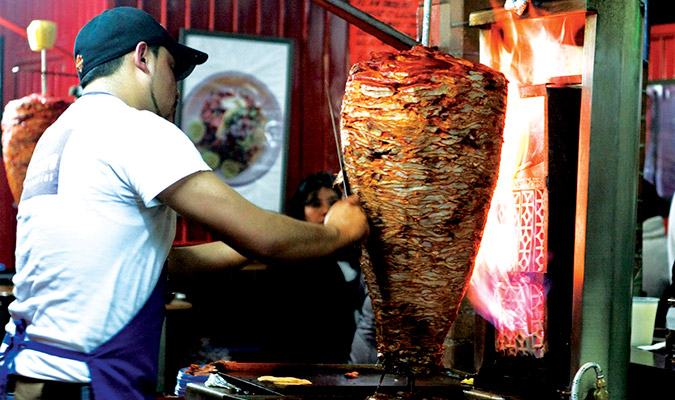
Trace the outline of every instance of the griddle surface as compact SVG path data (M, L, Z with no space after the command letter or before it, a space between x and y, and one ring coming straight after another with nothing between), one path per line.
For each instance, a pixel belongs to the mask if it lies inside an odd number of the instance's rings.
M207 388L202 385L189 385L185 398L194 400L219 398L242 399L284 398L290 400L294 398L311 399L365 399L375 393L386 393L409 392L411 388L409 377L389 373L384 374L380 366L365 364L286 364L264 363L239 363L229 362L220 364L219 373L226 381L229 376L244 380L258 386L270 389L282 395L276 396L262 392L254 392L256 396L236 394L224 389ZM417 377L414 382L414 393L437 395L450 398L462 392L458 378L447 376ZM266 375L281 377L292 377L306 379L312 382L312 385L279 385L268 382L259 382L258 377ZM349 372L358 372L358 378L351 378L345 375ZM199 397L195 395L198 391L200 396L210 395L210 397ZM193 392L193 398L187 395Z

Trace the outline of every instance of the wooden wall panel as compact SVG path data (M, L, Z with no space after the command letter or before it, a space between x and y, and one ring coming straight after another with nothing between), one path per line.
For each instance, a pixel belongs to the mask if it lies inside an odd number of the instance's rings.
M257 33L262 36L282 36L283 32L281 29L281 22L284 14L283 11L283 0L260 0L260 7L259 18L260 18L258 31Z
M301 60L300 73L303 85L301 91L303 107L300 113L303 126L310 128L303 132L301 144L301 170L314 172L313 169L323 169L323 161L310 158L312 154L318 153L323 154L325 109L326 104L323 86L323 63L324 10L311 2L308 11L306 29L307 35L304 41L303 56Z
M304 40L305 34L306 8L307 0L288 0L284 4L281 29L283 37L295 39L295 54L293 60L293 72L294 78L291 84L291 111L289 145L287 165L287 193L291 194L301 181L305 173L302 168L302 155L303 139L305 135L300 115L304 113L303 104L303 84L306 80L301 70L303 57L306 53Z
M162 2L166 0L139 0L139 4L137 6L151 15L166 26L166 23L162 19ZM129 4L129 0L115 0L115 7ZM166 30L169 30L168 26Z
M649 81L658 80L666 80L675 78L675 24L653 25L650 30L649 60L648 77Z
M162 11L166 17L165 27L174 38L178 39L180 30L181 29L185 28L185 20L186 16L185 9L185 0L162 0L166 3L166 7Z
M250 0L246 1L237 1L237 33L254 35L258 34L258 19L259 7L258 9L259 1L257 0Z
M236 0L215 0L214 15L214 30L222 32L235 32L235 17L234 13Z
M212 12L213 1L209 0L190 0L190 20L189 29L208 30L212 30L213 28L210 17Z
M675 78L675 30L673 33L667 37L662 38L664 46L663 56L661 58L663 67L662 72L662 79L671 79Z
M121 7L124 6L139 8L143 9L143 3L148 0L110 0L108 1L109 5L107 8Z
M309 3L309 0L290 0L283 2L282 31L281 36L288 38L301 38L305 37L304 23L307 19L306 8Z

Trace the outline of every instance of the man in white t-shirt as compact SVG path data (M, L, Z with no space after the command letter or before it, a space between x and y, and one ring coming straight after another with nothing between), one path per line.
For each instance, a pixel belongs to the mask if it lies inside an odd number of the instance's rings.
M210 269L242 266L249 257L261 260L294 260L322 256L366 237L369 226L356 196L336 202L323 225L303 222L261 209L248 202L213 173L187 137L172 123L178 98L177 83L208 58L206 54L175 42L164 28L148 14L135 8L122 7L105 11L86 24L76 38L74 54L83 93L41 137L28 169L18 213L15 288L15 300L9 308L13 320L7 325L0 371L0 388L17 399L155 399L160 331L163 319L164 266L168 256L169 271L175 267ZM223 241L171 250L177 213L204 226Z

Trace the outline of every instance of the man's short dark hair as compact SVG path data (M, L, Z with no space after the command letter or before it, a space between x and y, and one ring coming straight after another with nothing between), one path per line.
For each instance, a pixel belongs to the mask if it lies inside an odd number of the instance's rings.
M114 73L120 68L123 62L124 56L121 56L106 62L97 66L93 68L81 79L80 86L84 88L95 79L112 75ZM159 53L160 46L148 46L149 49L156 58Z

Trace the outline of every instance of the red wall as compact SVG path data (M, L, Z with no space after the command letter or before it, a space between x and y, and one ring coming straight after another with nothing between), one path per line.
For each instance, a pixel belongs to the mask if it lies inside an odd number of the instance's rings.
M48 70L66 74L73 73L71 50L77 31L89 19L104 9L120 6L130 6L144 9L164 24L177 40L181 28L292 38L295 43L287 168L286 197L290 196L305 175L322 170L338 172L338 165L331 121L326 101L324 77L328 80L334 111L338 113L350 64L348 60L348 23L307 0L31 0L0 2L0 17L24 28L34 19L47 19L57 23L57 48L48 52ZM11 73L11 68L18 64L39 68L39 53L31 53L25 38L0 24L0 35L5 36L4 89L3 109L8 100L40 91L40 74L28 72ZM0 165L0 263L13 267L13 251L15 243L15 212L7 185L4 170ZM52 94L65 97L70 86L76 84L75 78L64 76L51 76L47 84Z
M650 30L649 60L648 77L649 81L671 79L675 78L675 24L653 25Z

